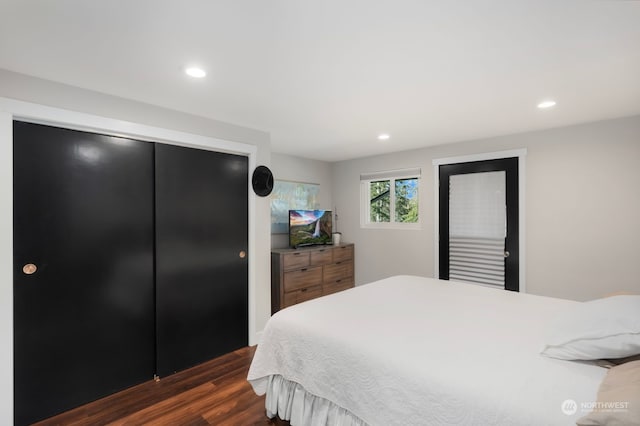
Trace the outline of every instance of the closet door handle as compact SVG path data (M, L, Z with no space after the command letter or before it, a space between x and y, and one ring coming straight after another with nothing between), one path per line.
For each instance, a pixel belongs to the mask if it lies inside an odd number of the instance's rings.
M28 263L24 265L22 269L23 273L27 275L31 275L35 273L37 271L37 267L35 264L31 263Z

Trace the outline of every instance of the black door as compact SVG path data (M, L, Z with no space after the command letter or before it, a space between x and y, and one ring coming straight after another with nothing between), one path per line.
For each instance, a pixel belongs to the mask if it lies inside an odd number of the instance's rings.
M152 378L154 373L153 202L153 145L143 142L14 121L14 366L15 424L22 425L42 419Z
M248 158L240 156L168 145L157 145L155 157L156 171L156 259L157 373L161 376L186 368L247 345L248 311L248 271L246 255L248 240Z
M439 166L439 278L449 280L451 270L455 268L460 280L490 285L502 280L505 289L519 292L519 251L518 158L500 159L444 165ZM490 172L503 172L500 176L503 186L501 198L505 204L503 213L505 218L503 242L485 238L452 236L450 226L450 206L452 186L452 177L463 175L492 173ZM482 200L476 200L470 204L482 204ZM476 194L476 197L486 197L488 194ZM480 223L485 219L476 219ZM467 198L472 201L474 196Z

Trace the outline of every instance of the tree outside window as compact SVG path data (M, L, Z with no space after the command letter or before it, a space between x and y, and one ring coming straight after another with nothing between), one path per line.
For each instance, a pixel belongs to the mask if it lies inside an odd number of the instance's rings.
M370 183L370 221L378 223L381 222L389 222L391 217L390 212L390 183L389 179L384 181L375 181Z
M403 178L393 178L382 180L368 181L368 222L371 224L382 223L415 224L419 223L419 204L418 200L419 178L415 177Z
M403 179L395 180L395 193L396 197L395 210L396 214L395 216L396 222L411 223L418 223L418 178L409 178L407 179Z

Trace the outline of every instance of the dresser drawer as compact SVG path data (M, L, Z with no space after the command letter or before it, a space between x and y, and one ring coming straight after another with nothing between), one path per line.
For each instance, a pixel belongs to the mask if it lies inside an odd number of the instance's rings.
M333 262L339 262L353 259L353 244L348 246L339 246L333 249Z
M333 264L324 266L324 273L323 282L327 283L337 281L337 280L346 278L353 277L353 262L339 262Z
M326 248L328 249L322 249L310 253L310 265L314 266L323 265L327 264L332 263L333 259L332 253L332 249Z
M331 282L327 282L323 283L323 295L331 294L348 289L354 287L354 281L352 277L342 279Z
M309 266L310 258L309 252L295 252L293 253L288 253L283 255L283 266L284 270L300 269Z
M317 286L307 287L284 293L284 307L290 306L299 303L319 297L323 295L322 286L318 284Z
M322 282L322 267L312 267L310 268L304 268L299 270L286 272L284 273L283 282L284 280L283 287L284 292L288 292L294 290L321 284Z

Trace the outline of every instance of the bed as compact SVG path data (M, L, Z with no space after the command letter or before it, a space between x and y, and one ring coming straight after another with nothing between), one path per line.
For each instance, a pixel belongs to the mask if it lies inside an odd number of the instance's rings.
M396 276L300 304L276 313L266 326L249 371L248 379L258 395L267 394L266 405L268 417L278 416L294 425L330 424L335 425L573 425L585 413L568 408L565 401L594 401L606 370L592 362L564 361L540 355L549 319L556 317L579 302L504 291L473 285L413 276Z

